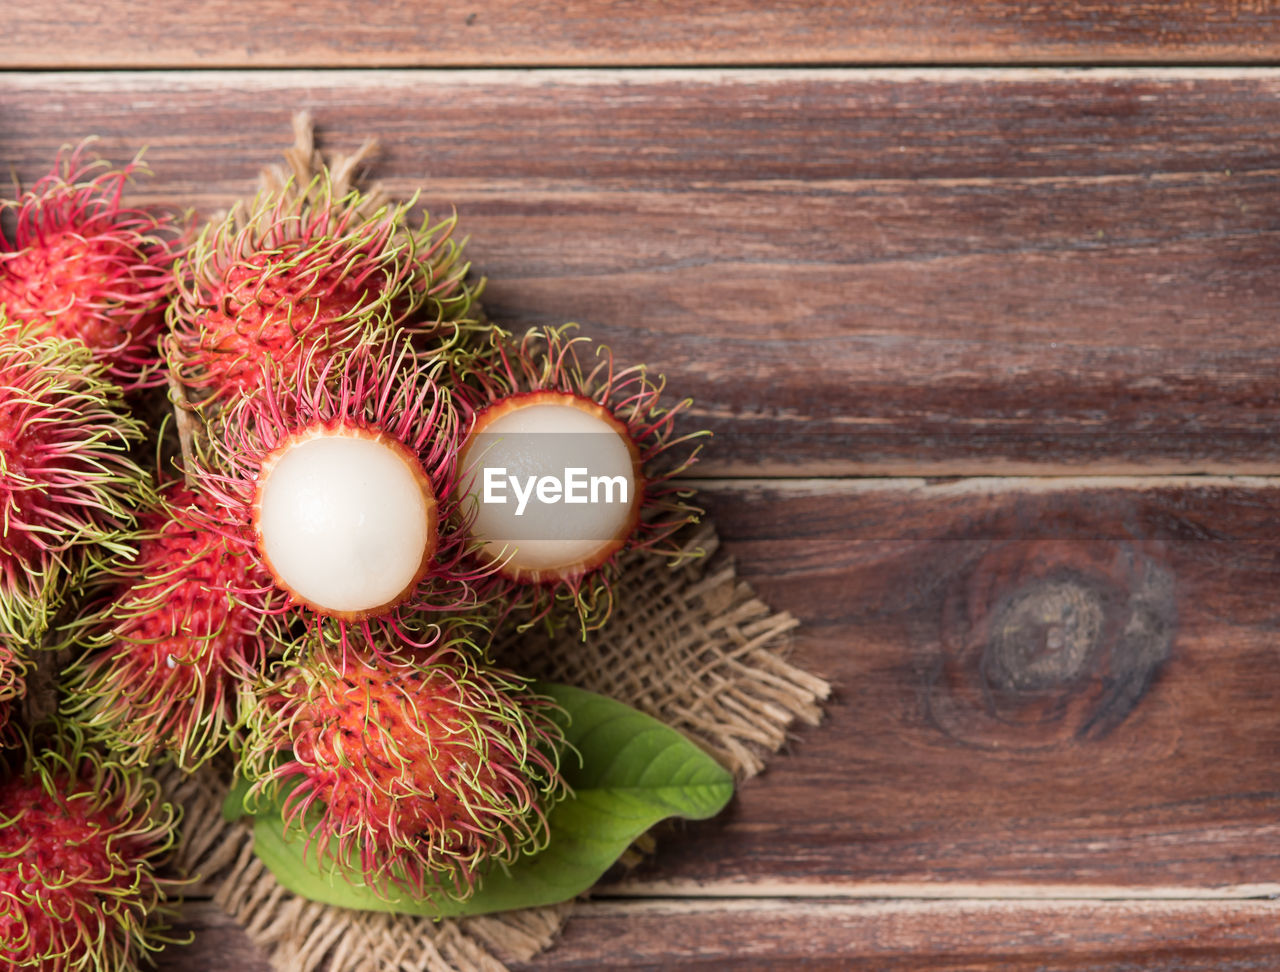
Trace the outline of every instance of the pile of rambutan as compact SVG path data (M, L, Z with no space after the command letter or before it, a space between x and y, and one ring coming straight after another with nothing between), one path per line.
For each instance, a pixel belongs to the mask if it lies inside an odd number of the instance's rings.
M148 428L146 395L164 379L157 345L173 285L173 262L185 243L180 219L168 214L124 207L121 193L138 162L117 170L88 160L84 147L60 157L50 174L21 196L0 206L0 496L0 722L0 902L0 959L6 968L65 970L131 969L166 941L164 923L171 910L173 882L160 873L175 839L175 812L137 762L90 741L87 730L57 712L41 685L59 686L65 661L83 648L79 639L106 622L88 593L137 556L147 510L158 502L153 477L144 469Z
M643 368L615 369L611 356L568 329L538 329L516 339L485 319L452 217L434 223L351 183L360 158L323 160L302 118L289 165L256 196L195 232L182 214L126 207L121 195L141 163L111 170L78 148L5 210L0 263L0 710L7 722L0 807L0 955L12 968L129 969L158 943L172 888L157 872L174 840L175 814L146 773L165 761L190 774L213 761L233 767L255 812L274 812L314 850L370 888L425 900L467 898L488 873L546 847L549 811L564 795L565 716L530 680L495 665L489 647L498 631L539 623L576 625L585 636L607 618L617 555L634 547L674 553L673 534L698 513L670 483L696 452L673 427L685 403L667 408ZM482 501L486 464L533 485L542 469L597 462L623 501L581 517L565 506L521 520ZM57 701L23 697L34 670L51 673Z

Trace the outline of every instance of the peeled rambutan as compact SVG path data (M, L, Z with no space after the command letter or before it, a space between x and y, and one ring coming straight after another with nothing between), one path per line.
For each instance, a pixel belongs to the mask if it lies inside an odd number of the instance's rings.
M455 394L467 433L459 457L459 472L470 506L469 533L481 547L480 560L496 568L507 582L500 595L510 601L521 601L540 615L547 612L556 598L572 601L584 628L602 624L611 605L610 572L620 551L639 548L679 557L672 536L701 513L671 481L696 461L696 446L673 460L677 448L704 433L676 434L675 418L691 404L686 400L668 408L660 404L663 381L651 382L642 366L617 371L608 348L596 348L596 361L588 370L579 356L591 343L562 329L530 330L517 345L500 336L455 374Z
M134 553L129 543L136 527L135 510L150 498L150 479L129 454L144 435L140 424L126 414L120 389L108 380L87 347L78 341L37 337L30 326L0 321L0 632L33 643L39 639L69 585L81 579L88 569Z
M312 846L348 867L358 867L367 885L385 891L408 889L417 897L466 897L489 864L512 861L545 845L548 835L545 810L565 792L557 764L563 733L550 714L552 703L533 694L524 680L507 672L479 667L474 646L451 643L428 654L380 646L335 653L317 646L262 691L245 751L246 776L256 781L249 796L288 794L283 803L287 827L302 828Z
M169 313L168 363L194 403L215 405L255 391L262 379L264 362L270 360L285 378L298 373L304 360L313 361L387 339L400 330L437 335L444 344L470 307L475 293L465 282L468 268L452 235L456 217L414 228L409 221L409 205L388 205L346 186L349 166L336 178L309 149L293 178L260 194L244 214L237 207L222 221L207 228L177 272L182 285Z
M169 900L174 883L156 875L174 842L175 812L161 797L158 785L136 769L125 768L87 747L78 732L62 725L26 749L24 765L8 768L0 788L0 964L9 969L39 969L45 972L130 972L168 941L163 924L174 915Z
M130 178L142 169L139 158L119 169L86 160L84 144L57 160L53 170L16 201L3 204L17 214L12 240L0 233L0 301L10 320L28 322L37 333L82 340L108 368L111 376L127 390L159 384L163 380L157 343L163 324L165 302L173 288L172 263L182 244L182 229L169 214L125 207L121 197Z
M473 608L487 570L466 563L465 527L456 511L455 466L458 439L457 418L449 397L404 341L387 347L363 346L342 359L307 359L299 375L270 374L258 396L241 399L223 412L210 431L210 461L193 469L196 485L214 499L223 532L234 539L246 532L254 539L249 549L287 595L286 604L345 634L349 626L384 628L398 640L415 640L409 630L422 631L422 613Z
M66 675L64 713L84 727L88 735L107 744L124 764L144 763L165 751L185 770L192 770L225 745L238 721L239 700L263 668L265 653L263 628L272 600L280 598L269 576L241 543L207 527L212 505L208 498L174 483L156 509L143 518L137 557L108 588L100 629L88 637L91 648Z

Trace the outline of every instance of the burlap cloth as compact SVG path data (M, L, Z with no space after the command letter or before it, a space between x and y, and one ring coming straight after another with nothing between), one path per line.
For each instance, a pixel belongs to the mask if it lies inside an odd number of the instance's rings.
M706 525L690 530L686 547L707 552L675 570L654 555L634 554L624 561L609 625L583 640L573 628L554 638L536 632L507 638L498 648L499 660L521 673L579 686L623 701L686 733L742 780L759 773L796 721L816 725L829 684L785 661L796 619L770 610L736 574L732 560L721 551L714 530ZM169 772L162 780L185 813L179 865L214 892L214 900L244 928L277 969L293 972L502 971L504 961L527 960L550 947L573 909L573 903L463 919L433 920L351 911L311 902L283 890L252 853L252 834L246 822L225 823L220 812L229 781L225 770L215 769L185 778Z

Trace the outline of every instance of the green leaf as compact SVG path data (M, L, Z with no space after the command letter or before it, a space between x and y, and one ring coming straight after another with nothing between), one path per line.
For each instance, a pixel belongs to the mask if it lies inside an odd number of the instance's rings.
M240 819L248 813L245 807L244 802L250 788L250 782L238 776L233 781L222 807L222 816L226 822L231 823Z
M535 689L555 700L567 714L566 737L582 759L568 752L562 772L574 793L549 811L550 838L546 849L485 875L477 892L463 903L444 898L431 903L406 897L389 900L363 885L359 875L340 868L311 846L303 855L305 840L286 832L278 805L254 817L255 851L284 887L309 899L349 908L443 917L479 914L558 903L589 889L639 835L667 816L707 819L725 807L733 792L732 776L682 734L615 700L568 686L539 682Z

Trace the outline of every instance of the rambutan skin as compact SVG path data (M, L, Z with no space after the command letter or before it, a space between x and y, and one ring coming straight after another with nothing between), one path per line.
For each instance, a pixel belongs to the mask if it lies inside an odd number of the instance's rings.
M125 207L121 198L128 181L142 169L139 158L118 170L87 160L85 143L59 157L51 171L16 201L1 204L15 212L16 227L11 239L0 234L0 301L10 319L28 322L40 333L83 341L127 392L163 382L157 342L163 327L165 304L174 287L172 264L185 243L183 226L168 213Z
M39 969L45 972L131 972L167 941L163 923L174 915L169 900L176 885L156 874L166 860L175 838L175 811L161 799L158 785L136 769L126 769L88 748L79 732L61 724L26 746L24 765L7 767L0 788L0 962L10 969Z
M459 512L456 473L458 426L449 393L434 380L438 364L424 363L406 340L383 346L364 346L342 359L308 360L300 377L290 379L276 370L263 385L260 394L239 400L210 423L207 456L191 468L196 487L211 497L220 519L211 526L235 538L248 533L256 538L250 549L264 567L270 567L257 531L258 489L266 465L282 447L317 434L385 440L415 458L418 470L427 480L435 503L433 555L401 595L373 613L336 611L297 597L281 580L281 589L289 596L281 609L296 609L319 625L336 628L342 638L351 629L363 631L367 641L413 641L421 636L436 637L430 615L474 609L487 595L487 581L493 570L469 562L465 523Z
M64 715L82 725L88 735L114 750L123 764L144 763L165 752L184 770L193 770L227 744L236 725L242 689L257 678L266 660L267 638L262 629L272 616L268 607L278 596L271 580L242 544L208 528L212 501L182 485L171 484L157 507L144 517L137 559L110 578L99 629L85 639L91 647L65 677Z
M37 337L30 326L0 321L0 633L31 643L38 641L68 587L95 569L133 553L137 509L154 496L149 476L130 455L145 434L140 424L126 413L120 388L108 380L86 346L77 341Z
M485 416L524 401L553 401L559 396L599 408L626 441L634 459L640 494L638 515L630 535L612 544L605 554L568 572L506 571L497 583L492 597L539 619L551 619L556 605L565 605L575 613L584 632L603 626L611 612L613 582L619 555L636 549L665 556L674 567L692 555L675 537L687 525L698 522L702 510L690 502L693 492L672 482L697 461L703 431L676 432L676 420L693 405L689 398L669 405L663 403L664 378L651 379L643 365L617 369L611 350L574 334L575 324L556 328L530 328L519 340L495 331L487 343L448 360L450 384L464 430L463 451Z
M10 723L14 701L23 697L26 690L26 677L30 664L25 652L17 639L0 634L0 749L8 744L11 738Z
M369 886L394 894L397 887L419 896L467 897L489 864L512 861L545 845L548 835L545 811L566 792L557 767L564 734L551 715L551 702L533 694L524 680L508 672L482 667L471 644L452 643L427 653L383 647L342 651L316 646L263 690L250 727L243 772L255 782L249 797L288 794L283 806L288 825L302 828L313 845L348 867L358 867Z
M474 292L465 281L469 266L461 261L461 245L452 238L455 219L413 229L408 222L408 206L378 206L356 190L338 198L327 170L304 188L291 183L259 195L245 215L237 208L220 223L207 227L176 273L181 285L168 316L170 331L166 352L170 367L195 403L215 404L255 392L263 379L263 363L268 359L286 376L300 372L304 358L316 362L373 342L385 341L403 329L448 344L473 303Z

